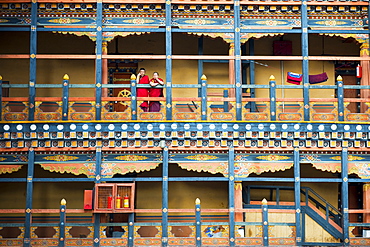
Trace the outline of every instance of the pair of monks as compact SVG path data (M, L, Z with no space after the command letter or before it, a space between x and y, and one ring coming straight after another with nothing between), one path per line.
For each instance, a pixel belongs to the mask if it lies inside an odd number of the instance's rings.
M159 78L159 73L154 71L153 75L153 79L149 79L149 77L144 73L146 72L144 68L140 68L139 73L137 76L137 84L150 84L151 88L138 88L137 91L137 97L163 97L163 89L161 88L156 88L156 86L160 85L164 85L164 83L163 79ZM159 112L161 107L161 105L159 101L144 101L140 106L143 111L146 112Z

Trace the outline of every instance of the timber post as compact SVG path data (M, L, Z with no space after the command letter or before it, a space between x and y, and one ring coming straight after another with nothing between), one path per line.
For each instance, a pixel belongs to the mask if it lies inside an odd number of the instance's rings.
M2 100L3 94L2 96L3 89L2 91L3 87L2 88L3 84L2 76L0 74L0 121L2 121Z
M262 232L263 242L263 246L267 246L269 245L268 232L268 209L267 200L264 198L262 201Z
M69 78L68 74L65 74L63 78L62 91L62 120L68 120L68 112L69 94Z
M60 247L64 247L65 245L65 240L66 232L65 234L66 226L66 200L63 198L61 201L60 210L60 214L59 231L59 242L58 246Z
M276 119L276 85L275 78L272 74L269 79L269 85L270 109L270 119L271 121L275 121Z
M132 74L130 79L131 81L130 87L131 93L131 108L132 120L137 120L137 99L136 95L137 91L136 76L135 74Z
M195 209L196 225L195 227L196 231L196 246L198 247L202 246L201 235L201 211L200 200L198 197L195 201Z
M207 77L203 74L201 78L201 119L203 120L207 120Z
M339 75L337 78L337 90L338 108L338 121L344 121L344 96L343 81L342 77Z

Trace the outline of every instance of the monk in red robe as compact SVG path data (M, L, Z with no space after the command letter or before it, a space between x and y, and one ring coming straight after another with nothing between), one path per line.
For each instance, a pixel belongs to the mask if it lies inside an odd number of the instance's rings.
M137 85L140 84L149 84L149 77L144 73L146 72L144 68L140 68L139 73L137 76ZM137 88L137 97L148 97L149 95L149 88ZM140 107L144 112L148 112L149 108L149 105L147 101L144 101L141 105L140 103Z
M163 97L163 88L156 88L158 85L163 87L164 83L163 79L159 78L159 74L158 72L154 72L153 74L153 78L150 81L151 88L149 90L149 97ZM161 107L161 105L159 101L151 101L149 105L149 111L152 112L159 112Z

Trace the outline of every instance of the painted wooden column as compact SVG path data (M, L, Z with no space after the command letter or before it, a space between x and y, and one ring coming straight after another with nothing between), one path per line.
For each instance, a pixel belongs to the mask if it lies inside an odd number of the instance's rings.
M171 0L167 0L165 6L165 18L166 30L165 34L166 56L166 87L165 85L166 91L166 120L172 120L172 31L171 27L172 25L171 23L172 19L171 4Z
M235 68L234 73L235 71L235 89L236 111L236 120L242 120L242 84L241 73L242 69L241 64L241 43L240 38L241 40L240 29L240 1L238 0L234 0L234 45L235 65L234 63Z
M344 96L343 81L342 77L339 75L337 78L337 83L336 81L337 87L337 91L338 109L338 120L340 121L344 121Z
M370 183L364 183L363 186L363 209L366 210L370 210ZM364 213L363 216L363 223L370 223L370 213Z
M130 79L131 81L130 87L131 93L131 119L133 120L137 120L137 96L136 98L137 92L137 83L136 79L137 79L135 74L132 74Z
M362 68L362 72L361 85L369 86L370 84L370 62L368 61L361 61L360 64ZM363 43L360 48L360 56L364 58L368 58L369 56L369 43ZM370 96L370 90L368 89L361 89L360 92L361 99L362 98L368 99ZM367 107L365 104L361 103L360 109L361 111L361 113L364 113L366 111Z
M270 107L270 119L271 121L275 121L276 119L276 85L275 78L272 74L269 79L269 89Z
M254 61L250 61L249 74L250 84L255 84L255 63ZM249 42L249 52L251 56L254 56L255 54L254 47L255 49L254 42L255 44L254 39L249 39L248 44ZM255 112L257 111L256 106L256 102L252 102L249 102L250 106L250 110L253 112ZM250 96L251 98L255 98L256 97L255 94L256 89L252 88L250 90Z
M95 184L101 182L100 179L102 160L102 150L100 146L96 148L96 158L95 165L96 163L95 172ZM95 247L99 247L100 245L100 214L96 213L94 215L93 213L94 219L94 235L93 246Z
M134 221L135 215L134 213L130 213L128 217L128 222L129 220L128 227L128 247L133 247L134 245L134 235L135 237L134 230L135 232Z
M303 59L302 64L303 82L303 90L304 112L304 120L309 122L310 118L309 93L309 64L308 57L309 53L308 48L308 23L307 4L307 0L303 0L301 6L301 33L302 31L301 37L302 53Z
M0 74L0 121L2 121L2 106L3 98L2 100L3 94L2 96L3 88L3 84L2 77Z
M196 226L196 246L198 247L202 246L201 233L201 224L202 226L201 217L201 209L200 200L198 197L195 201L195 208Z
M202 83L201 78L203 74L203 60L199 59L198 62L198 84L201 85ZM199 37L198 38L198 55L203 55L203 48L204 40L203 36ZM198 88L198 97L201 97L201 90L202 89Z
M96 20L96 46L95 73L95 102L95 119L97 120L101 120L102 102L101 98L102 96L102 24L103 6L102 1L97 1Z
M228 188L229 200L228 199L229 207L229 246L235 246L235 213L234 196L235 198L234 191L235 184L234 179L235 179L234 174L235 176L234 166L235 152L233 147L229 147L228 158L228 168L229 178L228 182L229 184Z
M69 112L68 113L69 105L69 77L66 73L63 78L62 93L62 120L68 120L68 116Z
M348 182L348 151L347 147L342 149L341 158L341 172L342 184L341 188L342 212L342 219L343 225L342 223L343 233L343 245L345 246L349 246L349 211L348 213L349 205L349 200L348 193L349 189Z
M229 84L231 85L235 85L235 63L234 59L230 59L229 62ZM230 43L229 50L229 56L234 56L234 43ZM229 97L235 97L235 90L230 88Z
M59 242L58 246L60 247L64 247L66 243L65 241L66 231L65 233L66 227L66 200L64 199L61 200L60 210L60 214L59 231Z
M295 208L295 215L296 235L296 245L298 246L302 245L302 235L301 214L301 206L300 201L301 203L300 196L301 192L300 191L301 187L300 172L299 148L295 147L293 152L294 168L294 179L295 177L294 188Z
M243 190L242 185L242 181L235 181L234 186L234 205L236 210L243 209L243 205L242 190ZM243 222L243 213L241 212L236 212L235 215L235 222Z
M108 59L104 58L102 58L102 83L103 85L108 84ZM108 54L108 49L107 47L108 45L106 41L105 41L103 42L102 43L102 54L103 56ZM102 97L108 97L108 88L102 88Z
M35 116L35 104L36 90L35 86L36 82L36 68L37 62L36 64L37 44L37 16L38 4L36 1L32 1L31 6L31 19L30 42L30 59L29 82L29 86L28 113L28 119L29 121L33 121Z
M262 235L263 241L262 239L263 245L264 246L269 246L269 238L268 221L268 204L266 199L264 198L262 201L262 207L261 205L262 213Z
M207 77L204 75L202 75L201 80L201 114L201 119L203 120L207 120Z
M24 241L23 246L26 247L31 246L31 228L32 218L33 196L33 187L34 167L35 153L33 148L30 148L28 154L27 178L26 191L26 201L25 220Z
M162 222L161 227L162 225L162 245L163 247L168 246L168 176L169 156L169 151L167 147L164 147L163 152L163 157L162 184Z

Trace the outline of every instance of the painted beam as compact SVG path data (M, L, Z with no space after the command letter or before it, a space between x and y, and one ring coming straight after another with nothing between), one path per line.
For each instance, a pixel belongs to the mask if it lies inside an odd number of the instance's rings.
M28 118L29 122L34 120L35 110L35 103L36 91L35 87L36 81L36 73L37 73L36 69L37 63L36 65L37 43L37 22L38 8L38 4L35 0L31 4L31 15L30 38L30 54L29 61L30 59L29 80L29 89L28 112Z
M62 97L62 120L68 120L69 99L69 77L66 73L66 75L64 75L63 82L62 87L63 85L62 92L63 96Z
M95 105L95 119L97 120L101 120L102 104L102 65L103 43L102 25L103 19L103 6L102 1L97 1L96 16L96 47L95 70Z
M304 230L304 226L302 229L301 216L301 208L300 197L301 191L300 193L301 187L301 181L300 176L301 178L300 169L300 160L299 156L300 154L299 149L300 148L296 147L293 154L294 156L294 189L295 209L296 213L295 216L296 236L296 245L299 246L303 244L301 243L305 240L303 239L302 238L302 233Z
M26 195L26 203L25 215L24 236L24 243L23 243L25 247L31 246L31 229L32 219L33 197L33 187L34 167L35 153L33 149L31 147L28 152L27 174Z
M162 174L163 181L162 182L162 220L161 224L162 228L162 240L161 238L162 246L164 247L168 246L168 191L169 161L169 151L167 147L164 147L163 152Z
M235 246L235 207L234 198L235 190L234 192L235 182L235 169L234 163L235 157L235 152L233 148L229 148L228 157L228 175L229 179L228 184L228 194L229 214L229 246Z
M203 65L204 61L202 60L198 60L198 85L200 86L202 83L201 78L203 74ZM203 55L203 50L204 40L203 36L199 37L198 38L198 55ZM198 88L198 97L201 97L201 90L202 89Z
M349 190L348 179L348 150L347 148L343 148L341 155L341 176L342 180L341 193L341 198L342 206L341 204L342 212L342 218L343 240L343 244L344 246L348 246L350 245L349 232L349 215L348 211L349 207L349 198L348 194Z
M172 120L172 27L172 23L171 0L169 0L165 2L165 16L166 14L165 23L166 29L165 36L166 58L166 91L166 106L165 104L166 112L166 119L168 120Z
M235 88L236 108L236 120L242 120L242 84L241 73L242 69L241 62L241 45L240 22L240 1L238 0L234 0L234 54L235 58L234 67Z
M309 95L309 63L308 58L309 54L308 41L308 21L307 4L307 0L303 0L301 3L301 47L303 60L302 61L303 84L304 86L303 90L304 108L303 106L304 112L304 118L305 122L310 120Z

